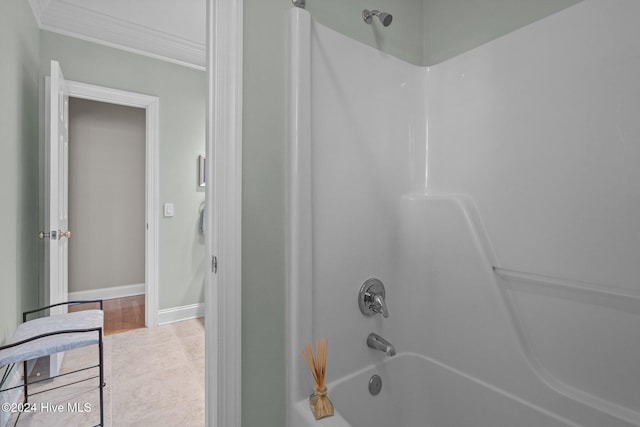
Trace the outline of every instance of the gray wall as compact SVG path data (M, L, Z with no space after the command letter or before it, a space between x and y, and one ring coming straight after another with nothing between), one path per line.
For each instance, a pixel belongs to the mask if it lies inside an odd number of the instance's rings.
M365 44L375 47L404 60L416 64L423 64L423 0L354 0L350 1L338 0L307 0L307 9L312 15L315 20L326 26ZM376 17L370 26L364 22L361 16L363 9L376 9L392 14L393 20L390 26L384 28Z
M262 0L244 0L243 146L242 291L242 424L246 427L285 426L284 405L284 330L285 296L284 247L285 99L285 54L286 12L291 4L289 0L266 1Z
M204 243L198 231L199 212L204 199L204 193L197 183L197 156L204 153L205 72L200 71L45 31L41 31L40 43L41 47L40 74L42 78L49 74L50 60L59 60L66 79L160 97L160 203L171 202L175 204L175 216L171 218L160 217L159 301L160 309L170 308L202 302L204 295L203 281L204 275Z
M3 208L0 212L0 220L4 227L0 249L0 345L12 334L23 310L37 307L38 299L38 132L38 92L39 32L28 3L22 0L1 0L0 5L0 52L2 56L0 63L0 180L0 198Z
M582 0L479 0L463 1L441 0L424 0L423 47L423 65L433 65L474 48L523 26L577 3Z
M460 54L530 23L577 3L582 0L480 0L462 1L440 0L356 0L347 2L338 0L307 0L306 8L318 22L354 39L414 64L423 65L433 65ZM375 18L372 25L368 25L363 22L361 15L363 9L377 9L393 14L393 23L385 29Z
M69 104L69 222L73 235L69 243L69 292L92 290L124 285L141 284L145 281L145 109L136 108L75 98L71 98Z

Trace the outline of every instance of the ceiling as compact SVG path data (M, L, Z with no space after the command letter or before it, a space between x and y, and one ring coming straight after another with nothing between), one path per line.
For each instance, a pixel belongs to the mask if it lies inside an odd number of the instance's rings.
M43 29L154 57L187 66L204 70L206 58L206 21L206 4L205 0L78 0L29 0L39 26Z

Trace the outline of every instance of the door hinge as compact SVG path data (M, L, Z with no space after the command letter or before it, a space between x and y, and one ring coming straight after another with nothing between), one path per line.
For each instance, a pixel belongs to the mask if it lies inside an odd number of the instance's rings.
M217 258L216 256L212 256L211 263L211 270L215 275L217 272Z

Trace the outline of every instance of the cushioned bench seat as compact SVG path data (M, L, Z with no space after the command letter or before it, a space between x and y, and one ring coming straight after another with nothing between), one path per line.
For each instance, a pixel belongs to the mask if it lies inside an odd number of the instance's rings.
M99 331L89 332L71 332L52 335L41 338L13 347L0 350L0 366L33 359L69 350L99 343ZM103 310L86 310L71 313L51 316L36 319L20 324L11 338L5 345L13 344L40 335L63 331L79 330L103 327Z

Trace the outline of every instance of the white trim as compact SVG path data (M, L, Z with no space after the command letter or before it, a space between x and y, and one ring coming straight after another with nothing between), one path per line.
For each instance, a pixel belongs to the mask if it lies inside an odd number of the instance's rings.
M287 79L288 90L286 115L288 119L287 128L287 175L286 245L285 249L286 265L286 337L285 348L286 382L285 397L286 425L290 427L297 425L294 416L296 404L307 396L305 381L307 377L306 367L300 355L300 350L313 334L313 318L307 314L309 307L313 306L312 289L312 203L311 150L311 15L301 8L291 8L288 15Z
M41 29L92 42L114 48L197 69L204 70L205 56L205 47L203 43L183 38L170 33L140 25L106 14L78 4L59 0L54 2L43 0L30 0L37 21Z
M70 96L78 98L128 106L142 108L146 108L154 103L159 101L157 97L105 87L79 82L71 81L67 81L67 85L69 89Z
M108 88L79 82L67 81L69 96L102 102L141 108L146 109L146 184L145 211L147 226L147 231L145 241L145 282L146 286L145 317L145 325L149 328L157 325L158 306L159 248L159 171L159 130L160 114L158 97Z
M193 63L185 60L150 52L139 48L135 48L93 37L77 33L46 25L40 25L40 29L50 32L55 33L85 41L135 54L170 63L194 69L201 71L205 71L205 67L200 65L200 61Z
M145 283L140 284L136 284L117 286L112 287L81 291L69 292L68 296L70 300L86 300L101 299L105 300L109 299L122 298L132 296L145 294Z
M163 325L167 324L195 318L203 317L205 312L204 303L199 303L167 309L158 310L158 325Z
M206 269L205 281L206 387L205 397L207 401L205 419L207 427L241 427L241 308L241 267L242 117L243 0L207 0L207 85L206 142L207 174L211 179L206 189L208 231L205 237L206 247L206 266L215 255L218 261L217 273L213 273L211 268Z

